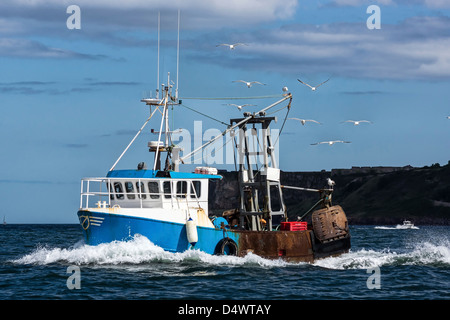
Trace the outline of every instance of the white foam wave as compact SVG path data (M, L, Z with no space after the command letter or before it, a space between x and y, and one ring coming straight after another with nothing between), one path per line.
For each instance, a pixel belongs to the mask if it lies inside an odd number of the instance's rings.
M419 229L419 227L414 226L410 227L401 225L397 225L394 227L378 226L374 227L375 229L392 230L400 230L415 229Z
M330 257L316 261L314 265L330 269L364 269L392 265L421 265L450 266L450 245L447 240L440 244L434 244L426 242L415 245L413 249L409 252L398 253L388 250L379 251L362 249L354 252L350 252L336 257Z
M39 247L32 252L11 262L18 264L26 264L45 265L55 263L61 263L79 265L96 265L100 266L125 265L144 266L151 263L169 263L199 262L209 265L247 266L276 267L282 267L300 265L296 263L290 263L280 259L275 260L265 259L257 255L250 253L244 257L211 255L197 250L188 250L184 252L174 253L165 251L160 247L155 245L144 236L136 235L133 240L124 242L118 241L102 244L95 246L90 246L80 242L70 248L55 248ZM362 249L337 256L317 260L311 265L331 269L365 269L390 265L441 265L450 266L450 242L447 238L439 244L425 242L417 244L408 252L395 252L387 249L379 251L368 249ZM304 265L307 263L299 263Z
M278 267L287 265L288 263L282 260L269 260L250 253L244 257L211 255L197 250L189 250L179 253L174 253L165 251L160 247L154 244L144 236L136 235L132 241L116 241L95 246L91 246L81 243L79 243L68 249L39 247L32 252L12 262L18 264L28 264L45 265L55 263L65 263L79 265L140 265L155 262L168 262L166 263L197 261L212 265L257 265L265 267Z

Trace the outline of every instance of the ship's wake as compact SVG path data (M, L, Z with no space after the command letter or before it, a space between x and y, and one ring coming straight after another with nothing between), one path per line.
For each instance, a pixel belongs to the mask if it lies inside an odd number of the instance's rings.
M413 265L450 266L450 241L446 238L438 244L427 242L417 243L410 251L397 252L386 249L380 251L369 249L358 249L342 255L318 260L311 264L305 263L291 263L280 259L274 260L265 259L254 254L249 254L244 257L211 255L197 250L189 250L179 253L166 252L160 247L155 245L144 236L137 235L130 241L118 241L92 246L80 242L69 248L51 248L40 246L30 253L10 262L17 264L46 265L58 263L63 264L85 266L135 266L141 268L151 267L157 264L175 265L184 264L194 264L198 263L209 266L244 266L270 268L297 266L308 266L342 270L349 269L365 269L384 266Z
M446 267L450 267L450 245L449 241L443 241L439 244L435 244L428 242L417 243L410 251L398 252L387 249L379 251L368 249L363 249L354 251L335 257L331 257L321 260L316 261L314 265L330 269L366 269L375 267L412 265Z
M144 236L136 235L131 241L117 241L91 246L80 242L67 249L55 248L39 247L32 252L12 262L19 264L25 264L46 265L54 263L61 263L77 265L99 265L103 266L124 265L141 265L159 263L193 263L197 262L209 265L252 265L266 267L280 267L285 266L287 262L280 260L269 260L250 253L244 257L211 255L198 250L188 250L184 252L169 252L154 244Z

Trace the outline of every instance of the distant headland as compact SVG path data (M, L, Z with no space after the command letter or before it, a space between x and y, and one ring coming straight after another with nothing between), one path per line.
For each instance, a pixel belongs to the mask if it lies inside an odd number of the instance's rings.
M408 165L401 167L382 166L372 167L353 167L349 169L333 169L329 171L324 170L317 172L281 172L281 183L285 185L312 188L327 188L326 179L330 177L336 182L335 190L333 194L333 203L341 205L345 210L350 224L388 225L399 224L405 219L411 220L417 225L450 225L450 162L445 165L435 164L419 168ZM239 197L237 181L237 172L219 171L224 179L210 182L209 198L211 211L218 215L225 210L238 207ZM318 199L318 194L284 189L283 193L288 214L290 220L294 220L312 207Z

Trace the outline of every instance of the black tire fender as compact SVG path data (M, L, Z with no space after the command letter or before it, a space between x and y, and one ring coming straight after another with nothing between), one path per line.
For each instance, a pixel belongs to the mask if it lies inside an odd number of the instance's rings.
M230 238L227 237L222 239L217 243L214 253L216 255L226 255L237 256L238 254L238 247L236 243Z

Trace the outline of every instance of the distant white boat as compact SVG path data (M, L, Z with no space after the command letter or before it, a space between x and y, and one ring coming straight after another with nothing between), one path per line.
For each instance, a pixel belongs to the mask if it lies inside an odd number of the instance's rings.
M414 227L414 225L411 221L407 220L404 220L402 226L406 228L410 228Z
M4 215L3 224L3 225L7 225L6 220Z
M396 226L396 229L418 229L418 227L414 226L414 224L409 220L404 220L402 224L400 226L400 224Z
M376 228L374 229L396 230L394 229L420 229L414 225L410 220L404 220L402 224L398 224L394 227L378 226L374 227Z

